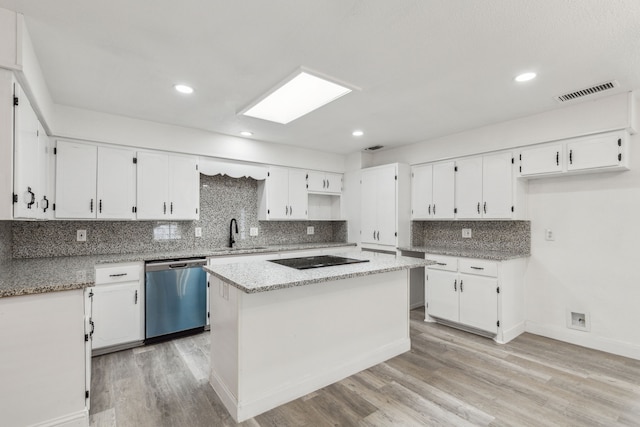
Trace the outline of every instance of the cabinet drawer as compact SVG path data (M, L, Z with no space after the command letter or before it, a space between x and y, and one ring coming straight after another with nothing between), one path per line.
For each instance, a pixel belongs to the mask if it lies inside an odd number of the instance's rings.
M473 259L469 259L461 258L459 261L459 271L462 273L486 276L497 277L498 269L497 262L484 260Z
M458 259L455 257L451 257L447 256L426 254L425 258L427 260L436 262L436 264L430 265L427 267L430 269L435 269L449 271L458 271Z
M96 267L96 271L95 284L106 284L123 282L138 281L140 278L140 274L142 269L142 265L138 263L134 264L123 264L106 267Z

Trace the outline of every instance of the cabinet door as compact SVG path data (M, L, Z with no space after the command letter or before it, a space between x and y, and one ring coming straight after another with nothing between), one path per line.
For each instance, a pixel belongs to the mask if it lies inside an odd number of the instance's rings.
M43 196L42 190L41 169L42 155L38 137L38 122L37 117L30 104L20 87L16 84L14 89L19 101L18 105L15 109L14 157L14 192L17 196L17 201L14 205L14 218L39 218L38 208L39 201Z
M168 156L164 154L143 152L137 152L137 189L136 193L137 199L137 219L167 219L169 214L168 195L169 182L168 165Z
M412 214L412 219L430 219L432 212L433 188L433 166L429 164L412 167L411 192Z
M454 219L455 199L455 162L447 162L433 165L433 218L438 219Z
M425 291L427 307L427 313L431 316L451 321L458 322L459 318L458 289L458 274L449 272L427 269L426 274Z
M377 188L377 179L376 170L371 171L363 171L361 174L361 243L377 243L376 235L377 229L377 201L378 197Z
M169 156L169 191L168 210L169 216L173 219L197 219L199 206L199 173L197 170L197 159L193 157L179 156Z
M472 219L481 218L482 206L482 157L474 157L456 161L457 172L455 178L455 195L457 214L457 219Z
M306 185L306 171L301 170L289 169L288 188L289 219L307 219L308 201L308 195Z
M142 306L140 282L126 282L121 284L99 285L94 288L94 294L92 304L94 328L92 348L96 349L140 340L144 338L141 324Z
M307 187L308 191L313 192L326 192L326 182L325 173L321 172L313 171L308 172Z
M271 167L269 171L267 179L267 215L269 219L289 219L288 213L289 213L288 199L289 185L289 170L284 168Z
M47 147L46 151L47 155L46 189L46 193L43 197L41 208L45 219L49 219L51 220L55 218L55 212L53 209L55 202L56 155L54 155L55 140L52 138L46 137ZM44 131L39 132L39 138L44 135Z
M97 218L112 219L135 219L133 208L135 206L136 174L135 165L132 161L135 157L135 152L131 150L105 147L98 147L97 168L97 191L98 207Z
M513 201L513 173L512 154L509 152L483 156L483 176L482 180L483 186L483 201L481 209L484 218L511 218L513 215L512 211Z
M568 159L567 170L570 171L593 169L618 166L620 164L619 155L622 142L621 138L618 134L591 137L578 140L578 141L567 143L567 152Z
M471 326L475 328L494 333L497 333L497 301L498 297L497 292L497 279L485 277L461 274L459 277L459 309L460 323Z
M563 150L562 144L554 144L552 145L547 145L522 150L520 154L520 176L530 176L559 173L563 171Z
M342 178L343 178L342 174L328 173L325 174L326 184L326 192L338 194L342 192Z
M96 191L97 169L97 147L95 146L64 141L57 141L56 176L56 218L87 219L96 217L97 208Z
M377 243L385 245L396 246L396 241L397 224L396 217L397 202L396 199L396 171L395 167L385 167L377 170L377 198L376 204L377 216Z

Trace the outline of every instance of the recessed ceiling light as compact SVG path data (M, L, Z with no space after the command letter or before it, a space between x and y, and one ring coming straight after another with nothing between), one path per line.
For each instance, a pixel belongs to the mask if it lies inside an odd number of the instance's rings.
M241 130L240 135L247 137L249 137L253 135L253 133L249 131L242 131Z
M533 72L526 72L515 77L515 81L520 82L524 82L529 81L533 79L537 76L537 74Z
M174 85L175 90L181 93L186 94L190 94L194 91L192 87L185 85L181 84L178 84Z
M352 89L316 76L304 71L299 71L294 76L278 86L267 95L239 113L244 115L283 124L286 124L327 104L352 91Z
M356 137L362 136L364 133L364 132L360 130L356 130L352 132L352 135Z

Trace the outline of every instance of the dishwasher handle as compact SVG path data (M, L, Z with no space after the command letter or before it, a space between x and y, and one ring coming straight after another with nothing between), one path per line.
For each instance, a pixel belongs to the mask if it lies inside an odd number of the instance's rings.
M146 263L145 268L146 271L175 270L181 269L197 267L206 265L206 259L202 258L196 259L175 259L159 261L150 262Z

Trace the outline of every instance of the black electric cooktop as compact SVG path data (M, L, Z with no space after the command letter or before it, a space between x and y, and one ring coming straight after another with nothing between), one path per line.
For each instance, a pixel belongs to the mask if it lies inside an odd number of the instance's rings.
M367 262L370 260L365 260L328 255L324 255L320 256L315 256L274 260L269 261L275 263L300 270L324 267L341 265L359 263Z

